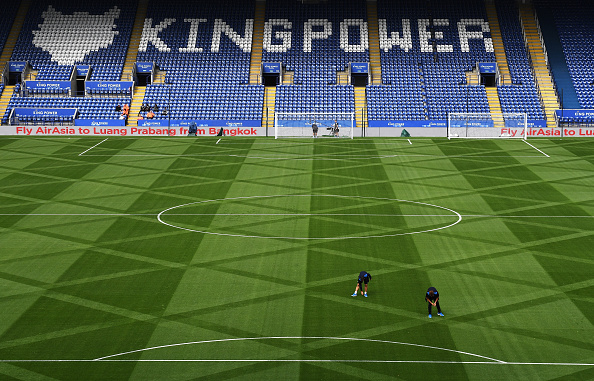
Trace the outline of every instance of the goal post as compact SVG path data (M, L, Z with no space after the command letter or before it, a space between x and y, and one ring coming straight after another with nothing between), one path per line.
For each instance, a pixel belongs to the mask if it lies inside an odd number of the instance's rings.
M448 139L457 138L489 139L506 138L514 138L527 139L528 134L526 113L502 113L498 114L490 113L449 113L447 123L447 135Z
M355 113L343 113L339 112L335 113L315 112L293 113L280 112L275 113L274 122L275 139L286 137L314 137L313 126L317 125L317 137L336 137L353 139L354 135L355 119ZM339 126L335 131L335 125Z

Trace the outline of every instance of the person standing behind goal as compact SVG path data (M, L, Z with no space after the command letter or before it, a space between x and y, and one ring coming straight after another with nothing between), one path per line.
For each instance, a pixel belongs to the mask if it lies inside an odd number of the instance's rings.
M334 136L335 137L339 137L339 125L336 119L332 127L332 132Z
M317 138L318 131L318 127L316 123L314 122L312 125L312 129L314 139L315 138Z

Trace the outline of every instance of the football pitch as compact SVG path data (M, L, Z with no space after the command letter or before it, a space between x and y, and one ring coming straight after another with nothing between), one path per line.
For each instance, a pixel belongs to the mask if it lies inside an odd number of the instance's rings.
M183 380L220 379L273 380L492 380L594 379L594 145L590 140L568 139L492 140L386 139L157 138L0 138L0 380ZM429 318L424 294L429 286L438 288L444 317ZM368 297L352 296L360 270L372 274Z

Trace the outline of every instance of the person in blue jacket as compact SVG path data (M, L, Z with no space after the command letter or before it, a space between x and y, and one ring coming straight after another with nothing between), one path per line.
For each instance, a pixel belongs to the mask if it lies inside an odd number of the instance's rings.
M429 287L426 293L425 298L425 299L428 303L428 317L432 319L432 308L433 306L437 307L438 315L443 317L444 315L441 311L440 305L439 302L439 294L436 288L434 287Z
M368 288L368 284L371 279L371 274L370 274L365 271L361 271L358 277L358 280L357 285L355 291L351 296L356 297L359 290L361 290L361 295L365 297L368 297L367 292ZM365 291L363 291L363 283L364 285Z

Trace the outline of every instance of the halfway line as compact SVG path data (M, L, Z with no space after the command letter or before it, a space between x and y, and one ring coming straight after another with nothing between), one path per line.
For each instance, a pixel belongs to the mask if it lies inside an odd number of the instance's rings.
M226 213L170 213L164 215L173 216L323 216L356 216L379 217L449 217L453 215L441 214L355 214L342 214L334 213L330 214L316 213ZM118 217L133 216L155 216L159 213L0 213L0 216L114 216ZM583 216L576 215L572 216L566 215L547 216L543 215L465 215L461 214L462 217L491 218L594 218L594 216L583 215Z
M198 363L203 362L241 363L284 362L321 363L399 363L422 364L450 364L487 365L508 366L512 365L531 366L569 366L592 367L594 363L571 363L561 362L557 363L549 362L506 362L484 361L450 361L428 360L351 360L347 359L343 360L329 359L104 359L100 360L92 359L33 359L29 360L23 359L16 359L14 360L0 360L0 363L42 363L65 362L89 363L106 362L194 362Z

